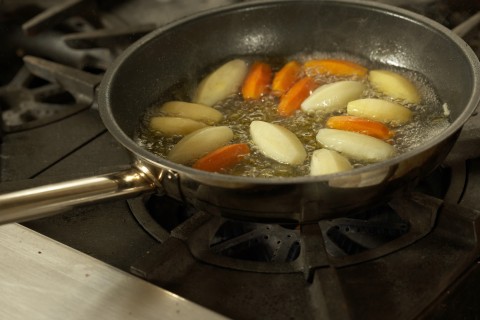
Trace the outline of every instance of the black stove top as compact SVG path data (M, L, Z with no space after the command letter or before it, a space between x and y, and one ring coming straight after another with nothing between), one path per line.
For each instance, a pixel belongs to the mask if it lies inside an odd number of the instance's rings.
M240 319L378 319L454 318L476 319L480 314L477 298L480 291L479 238L480 205L476 199L480 186L480 120L475 115L465 126L458 142L443 165L422 182L413 193L370 211L347 217L301 226L242 223L211 216L160 194L146 194L134 199L91 205L54 216L23 223L27 227L229 317ZM37 1L6 5L0 16L4 28L0 32L9 44L0 50L0 61L7 67L0 80L0 103L3 121L0 160L0 190L4 192L75 178L111 172L130 167L130 154L114 140L102 123L95 105L94 87L115 57L132 41L159 25L198 11L240 1L170 1L132 0L119 2L79 1ZM453 29L480 8L479 1L384 1L428 16ZM479 54L480 29L475 28L464 37ZM42 57L24 62L20 57L26 54Z

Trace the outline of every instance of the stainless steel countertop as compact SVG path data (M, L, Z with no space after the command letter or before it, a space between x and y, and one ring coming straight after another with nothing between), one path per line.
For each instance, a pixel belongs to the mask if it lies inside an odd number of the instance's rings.
M0 227L0 319L49 319L185 319L225 319L224 317L183 298L80 252L55 241L18 224L8 224Z

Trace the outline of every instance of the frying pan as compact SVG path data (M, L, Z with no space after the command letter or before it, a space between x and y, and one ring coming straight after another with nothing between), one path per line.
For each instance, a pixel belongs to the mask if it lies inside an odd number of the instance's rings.
M165 26L145 36L129 47L106 72L99 89L98 102L102 120L112 135L131 152L134 158L132 168L125 171L16 192L0 196L0 222L21 221L55 213L74 206L112 198L129 197L156 190L210 213L230 218L270 222L294 221L304 223L341 216L381 204L402 192L409 190L423 177L440 164L454 145L463 125L469 118L479 103L479 61L466 43L449 30L426 18L405 10L381 4L362 1L277 1L249 2L202 13ZM240 177L200 171L168 161L141 148L132 138L147 107L172 98L172 92L181 86L185 92L195 87L201 77L226 60L241 56L272 57L289 56L300 52L310 53L319 52L344 52L376 62L414 70L426 76L436 89L440 99L448 105L452 123L445 131L413 150L386 161L342 173L314 177L270 178Z

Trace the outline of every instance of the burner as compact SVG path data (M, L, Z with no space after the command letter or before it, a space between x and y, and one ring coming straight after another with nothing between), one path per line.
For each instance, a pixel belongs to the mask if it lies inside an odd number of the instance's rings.
M2 110L2 128L4 132L15 132L34 128L66 118L90 107L94 98L94 88L100 82L101 77L76 69L34 57L25 57L26 66L22 67L13 80L6 86L0 88L0 106Z
M15 19L7 19L9 32L5 35L16 49L15 54L10 60L17 60L20 55L33 54L42 58L24 57L25 66L19 68L12 80L0 88L0 105L2 112L2 132L16 132L42 126L65 118L91 107L94 100L94 90L101 80L101 76L116 56L137 39L152 30L155 25L128 26L118 20L107 19L101 14L93 1L82 1L76 0L57 4L41 12L42 8L30 5L11 9L10 15L15 16Z
M219 255L235 259L263 262L291 262L297 259L300 253L300 240L299 233L295 225L278 225L247 223L228 220L222 223L211 239L210 248L213 253Z
M303 272L308 277L315 268L329 266L346 266L374 259L399 250L421 239L431 231L442 201L427 195L418 193L392 200L389 204L343 218L321 221L317 224L304 225L286 224L269 224L235 221L213 216L196 210L166 196L153 194L128 201L134 215L147 232L162 243L174 238L185 243L194 257L201 261L214 265L239 270L270 273Z
M326 241L326 249L329 254L335 257L353 255L376 248L400 237L407 233L410 227L408 221L404 220L399 216L395 212L390 206L382 206L381 208L372 210L346 218L343 218L321 222L323 236Z

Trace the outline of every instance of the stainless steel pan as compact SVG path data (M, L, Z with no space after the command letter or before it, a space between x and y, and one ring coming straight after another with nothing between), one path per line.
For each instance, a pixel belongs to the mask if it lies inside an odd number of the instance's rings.
M161 190L173 197L189 203L201 210L227 217L260 221L289 221L308 222L340 216L385 202L393 196L410 188L442 162L454 144L463 126L480 102L479 81L480 66L477 58L465 42L449 30L426 18L398 8L362 1L328 1L292 1L250 2L203 13L174 23L150 33L128 48L107 72L100 86L98 101L102 119L113 136L132 153L134 165L128 171L8 194L0 196L0 222L20 221L54 213L76 205L113 198L132 196L148 191ZM300 52L346 52L375 61L415 70L427 76L451 111L451 126L442 133L418 148L392 159L348 172L323 176L267 179L239 177L203 172L170 162L139 147L132 138L141 115L148 106L163 99L169 99L172 89L184 82L193 88L200 77L214 66L227 59L241 55L274 56L286 56Z

